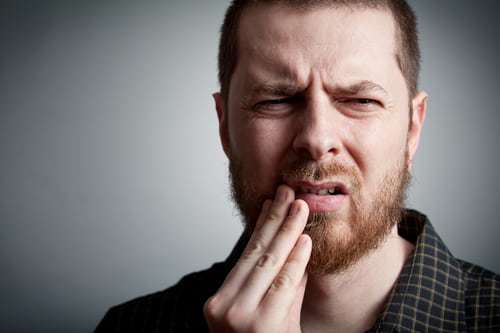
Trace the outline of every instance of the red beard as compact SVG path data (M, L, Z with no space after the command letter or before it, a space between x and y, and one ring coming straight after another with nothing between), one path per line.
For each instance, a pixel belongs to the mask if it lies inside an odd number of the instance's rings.
M363 199L361 193L361 181L356 169L336 163L322 165L309 161L299 160L283 170L271 193L257 193L255 182L259 181L248 175L239 161L231 159L229 165L232 193L233 198L244 220L245 227L250 234L254 228L262 205L265 200L272 197L276 189L284 180L318 182L341 178L349 188L349 205L348 212L322 213L311 213L308 218L308 223L304 232L310 235L313 244L311 257L308 266L308 273L313 274L329 274L341 272L349 267L372 250L376 249L385 238L395 224L399 222L403 210L406 193L411 178L405 160L401 159L394 169L387 173L380 183L376 194L369 198Z

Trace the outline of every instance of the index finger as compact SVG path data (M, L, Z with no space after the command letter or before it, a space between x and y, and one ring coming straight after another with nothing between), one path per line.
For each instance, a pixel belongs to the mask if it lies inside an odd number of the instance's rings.
M231 298L238 292L259 259L266 251L286 217L290 206L294 199L294 191L289 187L285 185L281 185L278 189L275 198L273 202L267 201L261 212L254 231L240 258L226 278L223 284L219 290L219 293Z

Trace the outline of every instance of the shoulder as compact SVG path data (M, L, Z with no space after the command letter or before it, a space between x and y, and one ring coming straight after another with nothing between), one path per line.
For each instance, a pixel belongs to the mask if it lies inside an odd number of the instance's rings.
M457 259L462 268L464 284L465 284L465 309L468 322L478 330L496 328L500 328L500 275L486 269L463 260Z
M203 306L206 300L217 291L225 276L225 271L223 263L217 263L208 269L192 273L185 276L174 285L162 291L139 297L109 309L95 331L96 333L105 332L121 332L130 331L153 332L172 332L185 331L202 332L206 327L203 315Z
M465 286L466 296L469 297L474 296L478 298L489 296L491 300L500 300L500 275L497 274L491 271L479 266L457 258L457 260L462 269Z
M493 290L500 288L500 275L493 272L477 265L471 263L460 259L457 260L461 266L464 273L464 277L471 286L484 287L488 289Z

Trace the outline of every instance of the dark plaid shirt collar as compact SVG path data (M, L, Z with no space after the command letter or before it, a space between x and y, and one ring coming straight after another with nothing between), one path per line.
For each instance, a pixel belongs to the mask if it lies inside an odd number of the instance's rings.
M434 229L425 215L413 210L407 210L398 227L399 234L415 245L414 251L404 266L384 311L374 327L368 332L419 332L428 331L451 332L463 332L467 331L465 309L465 282L462 276L463 272L460 262L454 258Z
M367 332L421 332L426 331L447 332L466 332L465 304L464 293L465 285L460 264L452 255L434 229L426 216L414 210L405 210L403 217L398 226L398 231L401 236L415 245L415 249L404 266L383 313L373 328ZM240 239L228 258L226 262L231 268L239 257L249 237L244 234Z

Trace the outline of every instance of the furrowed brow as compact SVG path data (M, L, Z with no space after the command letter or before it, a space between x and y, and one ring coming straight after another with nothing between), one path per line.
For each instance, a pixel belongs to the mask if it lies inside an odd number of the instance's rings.
M384 95L384 97L389 97L388 92L380 85L371 81L364 80L356 83L345 86L336 86L332 89L335 95L341 95L354 96L364 92L376 92L380 93Z
M278 96L288 96L296 94L300 90L296 85L284 83L270 84L265 83L263 84L259 84L255 85L250 89L249 94L253 96L265 95Z
M255 99L260 96L273 97L284 97L293 96L300 92L300 87L291 83L281 82L279 83L261 83L253 84L246 92L243 96L241 102L242 106L246 106L251 103Z

